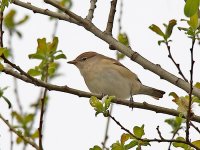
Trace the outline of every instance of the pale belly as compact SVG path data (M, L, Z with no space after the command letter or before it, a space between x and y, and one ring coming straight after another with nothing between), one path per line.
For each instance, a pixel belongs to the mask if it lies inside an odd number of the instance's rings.
M95 74L93 78L92 79L91 77L89 82L86 82L86 79L85 81L87 86L92 93L101 94L112 96L116 96L118 98L125 99L130 97L132 93L131 94L131 89L132 83L131 83L125 78L119 74L112 70L108 70L110 71L104 71L100 73L102 74Z

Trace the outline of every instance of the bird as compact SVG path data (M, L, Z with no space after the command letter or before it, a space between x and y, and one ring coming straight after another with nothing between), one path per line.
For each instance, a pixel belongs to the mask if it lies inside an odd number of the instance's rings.
M131 96L139 94L148 95L156 99L162 98L165 93L164 91L153 88L149 86L143 85L136 74L123 65L118 61L114 59L92 51L88 51L81 54L75 59L67 63L72 64L76 66L79 70L84 79L85 82L90 92L97 94L101 94L105 95L114 96L119 99L125 99L130 98L131 101L133 101L133 97Z

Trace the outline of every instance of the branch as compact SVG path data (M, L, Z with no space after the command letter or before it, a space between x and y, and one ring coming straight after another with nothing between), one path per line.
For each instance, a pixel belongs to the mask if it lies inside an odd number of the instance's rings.
M115 39L110 35L107 34L96 27L96 26L86 19L84 19L67 9L61 6L54 1L52 0L44 0L45 2L50 4L54 6L64 12L71 17L80 23L84 28L92 33L109 44L110 45L114 46L118 51L124 54L132 60L139 64L146 69L158 75L162 79L166 80L171 83L189 93L190 89L190 84L183 80L177 77L171 73L163 69L158 65L154 64L136 52L131 49L131 48L124 45ZM198 97L200 97L200 89L193 87L193 89L192 94Z
M173 57L171 53L171 49L167 41L166 44L169 55L168 53L168 56L172 61L178 70L178 72L187 83L188 81L184 75L180 68L180 64L177 64Z
M3 24L3 11L0 10L0 46L2 49L3 45L3 33L4 33L2 28Z
M97 0L90 0L90 8L88 12L88 16L87 14L86 19L88 19L89 21L93 21L92 20L94 16L94 11L96 7L96 4Z
M79 25L81 24L77 21L73 19L67 15L66 14L58 13L51 11L47 9L42 9L38 7L34 6L30 3L26 3L18 0L13 0L13 2L14 4L30 10L31 10L35 13L43 14L48 16L53 17L58 19L67 21L71 23L73 23Z
M99 95L91 93L78 90L71 88L67 86L60 86L47 83L44 82L35 78L34 77L34 81L33 81L25 76L18 73L18 72L11 70L13 69L7 68L5 67L3 71L1 71L5 73L15 77L25 82L30 83L34 85L46 88L49 90L59 91L61 92L68 93L79 96L80 97L88 97L95 96L100 99L102 98L102 95ZM134 102L130 104L130 101L128 100L115 99L111 102L118 104L130 107L139 108L141 109L153 111L157 113L161 113L170 115L175 116L179 116L180 114L179 112L173 109L166 108L149 104L145 102L141 103L137 102ZM192 120L200 123L200 116L193 115L191 119Z
M186 141L189 141L189 134L190 122L189 124L192 113L191 112L192 99L193 83L193 76L194 62L195 64L193 52L194 48L195 40L195 36L192 40L192 46L190 50L191 52L191 63L190 78L190 84L189 99L189 104L187 113L186 122Z
M111 6L108 19L107 24L107 25L105 33L111 35L112 35L113 24L114 22L114 18L116 10L117 0L112 0L111 2Z
M107 115L119 126L120 126L121 129L125 131L133 137L138 140L145 142L160 142L158 143L163 142L172 142L183 143L188 145L196 149L196 150L200 150L200 148L199 148L190 142L188 141L175 140L171 139L166 139L162 137L158 127L157 126L157 130L159 134L159 137L160 135L161 139L155 139L157 138L153 139L149 139L145 138L146 139L139 138L132 133L127 129L118 121L112 116L109 114Z
M33 146L36 150L39 150L39 148L35 142L34 142L28 138L22 135L22 133L18 131L13 127L11 126L13 125L9 125L11 124L7 121L9 120L6 120L0 113L0 119L8 126L11 131L12 131L22 139L26 142Z
M190 122L190 124L200 135L200 129L193 124L191 120Z

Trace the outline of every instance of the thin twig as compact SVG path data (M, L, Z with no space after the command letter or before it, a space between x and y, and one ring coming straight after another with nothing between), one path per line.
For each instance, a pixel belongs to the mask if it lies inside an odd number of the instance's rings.
M107 26L105 32L107 34L112 35L112 32L114 20L116 10L117 0L112 0L111 3L111 5L108 19L107 24Z
M40 150L39 149L38 145L29 138L26 137L22 135L22 133L16 130L17 129L13 127L8 121L9 120L6 120L0 113L0 118L9 128L9 129L17 135L26 142L33 146L36 150Z
M180 68L180 64L176 63L176 62L173 57L171 53L171 47L170 47L168 42L164 43L166 44L168 52L168 56L172 61L178 70L178 72L185 81L188 82L188 81L184 75L181 69Z
M45 88L44 91L43 98L42 96L41 103L41 109L39 123L39 129L38 127L39 135L39 146L40 150L43 150L42 138L43 136L42 132L43 130L43 119L45 111L45 102L47 94L47 90L49 89ZM48 64L47 64L44 71L45 71L45 81L43 82L47 83L48 79Z
M192 99L193 83L193 72L194 66L195 60L194 62L194 57L193 53L195 41L195 36L192 40L192 46L190 50L191 54L191 62L190 77L190 85L189 98L189 102L187 114L186 121L186 141L188 142L190 141L189 136L189 131L190 125L191 113L192 115L191 111Z
M1 71L7 74L11 75L25 82L30 83L34 85L47 88L48 90L52 90L57 91L68 93L76 95L80 97L88 97L95 96L100 99L102 98L102 95L86 92L68 87L69 86L60 86L44 82L35 78L34 77L34 81L33 81L25 76L20 74L17 72L9 68L5 68ZM180 112L176 111L177 110L162 107L146 103L146 102L141 103L137 102L133 102L131 105L129 100L115 99L113 99L112 102L118 104L130 107L138 108L148 110L153 111L157 113L161 113L170 115L175 116L179 116L180 114ZM191 119L192 120L200 123L200 116L193 115Z
M139 138L132 133L127 129L118 121L112 116L109 114L107 115L123 130L129 134L134 138L141 141L146 142L172 142L183 143L188 145L196 149L196 150L200 150L200 148L199 148L193 144L189 141L176 140L166 139L161 136L162 138L163 139L159 139L153 138L155 139L150 139L144 138L146 139ZM158 131L160 132L159 129Z
M55 22L52 36L53 39L56 35L56 34L58 27L58 22L59 24L58 19L56 19Z
M104 139L102 143L102 149L105 149L106 147L106 143L108 139L108 133L110 125L110 117L107 117L106 130L105 129ZM110 107L109 113L112 114L114 105L112 103Z
M122 25L121 23L123 11L123 0L120 0L120 7L119 12L118 25L118 33L121 33Z
M161 140L163 140L164 139L159 129L159 126L157 126L156 129Z
M173 140L176 135L181 128L178 128L173 134L171 139ZM168 150L170 150L172 143L171 141L168 148Z
M90 0L90 7L88 12L88 16L87 14L86 19L88 19L89 21L93 21L92 20L94 16L94 11L96 7L97 0Z
M193 124L192 121L190 121L190 125L199 133L200 133L200 129Z
M64 20L69 22L72 23L79 25L81 24L77 21L68 16L69 15L64 14L51 11L47 9L43 9L35 6L30 3L26 3L18 0L13 0L13 3L16 5L23 7L32 11L35 13L43 14L48 16L56 18L60 20Z

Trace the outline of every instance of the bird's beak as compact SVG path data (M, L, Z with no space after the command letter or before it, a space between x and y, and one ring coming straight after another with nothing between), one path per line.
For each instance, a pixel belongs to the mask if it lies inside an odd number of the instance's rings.
M78 62L75 60L71 60L73 61L69 61L66 63L72 64L76 65L75 64Z

